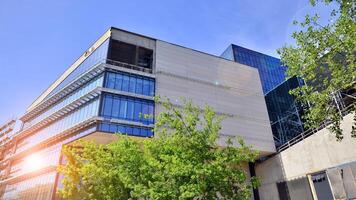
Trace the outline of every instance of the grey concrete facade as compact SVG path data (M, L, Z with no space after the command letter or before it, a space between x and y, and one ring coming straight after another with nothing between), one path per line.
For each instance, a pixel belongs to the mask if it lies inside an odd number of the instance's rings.
M344 139L341 141L336 141L335 136L331 134L327 128L323 129L302 141L256 166L256 174L261 178L262 184L258 191L262 200L280 200L277 185L277 183L284 182L288 182L289 192L290 199L313 199L312 194L314 189L309 180L308 175L344 164L356 161L356 139L350 136L353 119L353 114L349 114L344 117L341 125L344 133ZM293 189L293 184L298 182L299 186L303 186L305 188Z
M207 105L211 106L219 113L226 115L227 117L222 123L222 127L220 143L223 144L225 139L229 136L240 136L250 145L261 152L261 155L267 155L275 151L274 143L268 117L266 105L264 99L257 69L214 56L158 40L156 47L156 95L165 96L178 105L182 103L180 98L183 97L190 99L195 103L201 106Z

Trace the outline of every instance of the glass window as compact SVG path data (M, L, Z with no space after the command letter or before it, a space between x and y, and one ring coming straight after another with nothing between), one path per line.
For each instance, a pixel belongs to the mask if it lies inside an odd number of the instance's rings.
M148 80L146 79L144 79L143 82L143 94L146 95L150 95L150 85Z
M116 74L115 86L114 89L121 90L122 88L123 75L119 74ZM111 87L109 86L108 86L109 88Z
M115 74L111 73L108 73L108 74L106 82L107 87L112 88L114 88L115 80Z
M128 74L123 72L107 72L107 79L105 83L105 87L128 92L133 93L146 95L150 96L154 96L155 83L154 79L149 78L137 75Z
M134 93L135 93L136 89L136 78L132 76L128 79L130 79L129 92Z
M112 106L112 97L110 96L105 96L104 101L104 106L103 104L104 109L103 114L105 116L111 116Z
M118 126L118 133L125 133L125 126L119 125Z
M142 78L138 78L136 84L137 84L136 91L137 94L143 94L143 79ZM153 81L152 82L153 84Z
M149 82L150 86L150 91L149 95L152 96L154 96L155 92L155 86L154 81L151 81Z
M140 136L140 131L141 129L136 127L134 128L133 129L133 135L138 136Z
M126 133L129 135L133 135L133 128L129 126L127 126L126 129Z
M130 100L128 100L127 103L127 119L129 119L133 120L134 108L134 102Z
M120 101L120 111L119 118L123 119L127 117L127 100L123 99Z
M117 126L112 124L111 126L110 124L110 131L108 132L116 133L117 131Z
M129 85L130 81L128 76L124 76L123 78L122 91L127 91L128 93L129 89Z
M141 132L141 136L146 137L148 136L148 129L142 129Z
M114 118L118 119L131 120L146 123L152 124L154 122L153 118L154 110L154 103L153 101L136 98L123 96L120 95L104 94L103 99L103 106L102 110L101 115L107 118ZM146 115L149 118L145 118Z
M119 118L119 113L120 103L120 99L118 98L114 98L112 108L112 117L117 118Z
M148 119L148 120L151 124L154 123L154 117L153 119L154 115L154 104L151 104L148 106L149 110L148 114L150 115Z
M100 126L101 130L101 131L108 132L110 132L110 125L105 123L104 123L100 125L101 127Z
M141 121L142 106L140 102L135 102L134 109L134 120L137 121Z
M147 103L143 103L142 106L142 110L141 121L146 122L148 122L149 121L146 115L149 115L149 105Z

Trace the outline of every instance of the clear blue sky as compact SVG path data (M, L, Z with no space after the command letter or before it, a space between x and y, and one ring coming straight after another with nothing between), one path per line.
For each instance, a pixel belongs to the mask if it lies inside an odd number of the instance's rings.
M307 0L173 0L133 0L127 1L113 0L109 1L77 0L61 0L57 1L41 0L0 0L0 124L12 116L20 116L31 103L83 52L103 33L111 26L117 27L188 47L216 55L220 55L229 44L233 43L272 55L277 57L276 49L286 43L291 43L290 36L293 28L292 21L298 19L310 10ZM318 12L325 12L326 8L318 8Z

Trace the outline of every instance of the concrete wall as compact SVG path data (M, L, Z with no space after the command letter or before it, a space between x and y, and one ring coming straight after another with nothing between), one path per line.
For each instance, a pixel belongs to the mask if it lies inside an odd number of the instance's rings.
M161 41L157 41L156 46L156 94L169 97L173 103L180 105L182 96L193 100L193 102L201 106L207 104L213 107L218 113L222 113L229 116L223 122L222 127L221 143L228 136L242 136L248 144L253 145L255 149L262 151L263 154L268 154L275 151L269 120L258 73L256 69L221 58ZM158 112L161 108L157 106Z
M341 125L344 132L344 139L340 142L336 141L335 136L330 133L326 128L321 130L313 135L300 142L260 164L256 165L256 174L262 178L262 186L258 189L262 200L274 200L279 199L276 183L287 180L288 181L292 181L304 179L308 174L320 171L345 163L356 161L356 138L351 138L350 134L354 115L350 114L345 116ZM293 199L309 199L299 195L307 195L299 192L290 191L291 197Z

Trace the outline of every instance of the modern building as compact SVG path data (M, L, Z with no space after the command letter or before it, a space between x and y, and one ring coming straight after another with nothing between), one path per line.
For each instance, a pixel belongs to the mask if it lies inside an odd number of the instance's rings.
M261 163L257 164L255 169L257 177L260 177L261 185L258 189L259 191L259 196L261 200L297 200L301 199L305 200L344 199L356 199L356 139L351 136L352 125L354 122L355 113L345 110L343 119L341 123L341 127L345 138L341 141L337 141L334 134L331 133L326 126L322 126L319 130L302 134L288 147L278 151L278 153Z
M288 92L291 90L297 88L303 85L303 83L301 79L293 77L286 80L267 93L265 97L266 102L272 129L276 146L279 147L304 132L304 127L302 117L305 107L296 101L295 97Z
M162 110L162 106L153 102L153 95L167 96L177 106L181 105L181 97L189 98L199 105L210 104L218 113L228 116L223 122L219 142L222 146L229 136L240 136L255 149L261 152L261 156L267 156L275 152L275 147L262 88L257 69L219 57L149 37L111 27L29 106L25 114L20 118L23 123L21 130L3 144L5 155L0 161L3 174L0 184L0 196L4 199L56 199L55 192L60 185L60 177L56 170L56 166L62 162L61 149L63 145L81 138L88 138L93 139L100 143L106 143L111 141L115 138L113 134L119 132L135 137L149 138L155 136L151 129L155 121L154 117L147 119L141 116L146 114L154 116ZM269 86L263 90L270 90Z
M258 69L261 82L262 83L263 93L266 94L280 84L285 81L286 77L286 73L287 67L283 66L280 59L271 56L255 51L234 44L230 44L220 57L222 57L246 65L253 67Z
M308 200L335 199L356 199L356 153L355 151L356 139L351 137L351 129L355 113L351 113L351 107L355 100L356 91L354 86L344 91L335 92L335 105L344 116L341 123L341 127L344 133L344 139L341 141L336 141L335 136L329 132L327 122L315 130L305 130L303 124L301 117L306 108L298 104L293 96L289 94L289 91L303 85L303 81L295 77L285 80L285 67L281 65L279 59L232 44L225 51L221 56L239 63L247 65L258 69L264 93L273 135L277 149L277 153L263 159L254 166L256 175L261 178L261 185L258 189L259 199L264 200L295 200L304 199Z
M286 74L287 67L283 66L280 59L258 52L234 44L230 44L220 57L222 57L258 69L259 74L267 106L268 112L276 147L278 147L284 144L304 131L303 123L301 117L303 110L301 106L296 101L295 97L288 93L289 91L302 85L304 83L299 79L294 77L287 79Z

